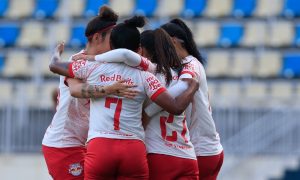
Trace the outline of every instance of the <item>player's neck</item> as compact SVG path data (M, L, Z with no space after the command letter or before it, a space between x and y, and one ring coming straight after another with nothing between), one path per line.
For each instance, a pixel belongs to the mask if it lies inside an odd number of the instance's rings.
M182 48L181 48L177 50L177 53L180 58L183 59L189 55L189 54L186 49Z
M86 47L85 51L87 55L94 55L99 54L96 47L91 45L89 42L86 46Z

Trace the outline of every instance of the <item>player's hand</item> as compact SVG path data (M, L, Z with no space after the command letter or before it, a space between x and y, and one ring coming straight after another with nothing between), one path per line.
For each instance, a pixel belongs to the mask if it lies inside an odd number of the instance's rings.
M84 60L94 61L95 60L95 56L93 55L78 54L76 56L75 54L72 58L73 61Z
M193 78L183 78L180 80L187 82L189 87L195 89L193 90L198 90L199 88L200 83L199 82L197 79Z
M65 46L64 42L60 42L62 43L59 43L56 47L54 51L54 56L60 57L64 50L64 44Z
M113 94L119 96L127 98L132 99L140 92L132 89L133 88L138 86L136 85L131 85L125 84L126 80L121 80L117 82L112 85L111 86L111 92L113 92Z

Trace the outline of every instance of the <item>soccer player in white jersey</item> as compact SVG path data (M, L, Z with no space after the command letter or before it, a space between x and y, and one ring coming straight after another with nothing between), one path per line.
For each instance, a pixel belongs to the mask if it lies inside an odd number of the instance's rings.
M173 179L198 179L198 169L197 160L193 145L190 140L189 131L186 124L186 117L184 113L180 115L174 115L164 111L162 111L151 117L146 129L146 142L150 175L150 180ZM179 57L177 56L176 51L168 34L162 29L157 29L152 31L144 31L141 35L141 42L142 54L156 64L156 70L155 75L165 86L173 86L177 81L182 69L181 61Z
M101 64L96 62L82 61L78 61L73 63L61 63L57 62L53 64L57 67L56 71L63 75L87 80L90 84L104 85L108 85L120 79L126 79L128 84L137 84L136 89L141 93L132 100L113 96L102 99L91 98L90 121L86 160L85 161L85 179L148 179L148 166L146 156L146 149L143 142L144 138L144 131L141 120L142 106L144 100L148 97L168 111L174 114L181 114L189 103L198 87L197 81L189 80L190 89L175 99L173 99L155 76L148 72L141 71L122 64L105 63ZM138 52L140 39L140 34L136 27L142 27L144 24L144 18L140 17L134 17L118 25L112 30L111 37L111 46L114 48L127 48Z
M86 150L85 145L87 138L88 130L89 108L89 99L79 99L71 97L68 87L64 83L64 78L62 75L60 78L58 103L57 110L50 125L47 129L43 139L42 146L43 152L49 172L53 179L60 180L79 179L83 179L83 163ZM117 21L117 16L110 10L106 8L102 8L102 12L98 16L91 20L87 27L86 35L89 39L89 41L85 52L89 54L96 54L104 52L109 49L109 43L106 48L104 45L105 35ZM99 97L109 94L129 86L119 83L113 84L115 85L105 87L95 86L91 86L101 90L98 92L94 92L88 88L84 95L88 98L92 92L94 96ZM84 83L82 84L86 87L90 87L91 85ZM54 56L60 56L58 50ZM108 16L109 13L114 15L112 16Z
M203 60L198 50L192 34L190 30L182 20L178 19L173 19L168 23L163 25L162 28L171 36L178 55L182 60L184 67L184 71L194 73L200 84L199 90L196 92L193 100L186 111L188 127L190 131L191 140L195 148L198 161L199 171L199 180L215 180L221 168L223 161L223 157L224 157L222 145L221 146L219 135L216 130L215 124L212 117L212 111L210 106L206 75L203 65Z

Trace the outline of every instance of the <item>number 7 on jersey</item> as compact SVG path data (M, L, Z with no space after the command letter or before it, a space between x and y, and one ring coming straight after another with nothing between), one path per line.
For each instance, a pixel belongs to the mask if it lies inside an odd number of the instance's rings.
M114 115L114 130L120 130L120 116L122 108L122 99L120 99L112 97L107 97L105 101L105 107L110 109L112 107L110 107L112 103L116 104L116 107Z

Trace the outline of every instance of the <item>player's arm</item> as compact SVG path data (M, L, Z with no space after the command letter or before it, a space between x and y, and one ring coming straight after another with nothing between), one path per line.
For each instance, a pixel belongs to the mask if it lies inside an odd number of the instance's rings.
M182 79L182 80L187 82L189 87L189 88L179 95L178 97L174 98L170 95L168 91L165 91L160 94L155 98L152 99L153 103L154 102L168 112L175 115L180 115L187 107L192 100L195 93L198 89L199 88L199 84L198 81L192 78L188 79Z
M64 43L59 43L55 49L53 54L51 58L51 60L49 66L50 71L54 73L68 77L72 77L71 73L69 71L69 67L71 63L72 62L61 62L61 55L64 49Z
M183 81L183 79L187 79L195 77L195 75L190 73L184 73L183 75L183 73L179 76L179 80L176 83L176 84L168 88L168 90L170 94L172 97L176 97L178 96L186 90L189 88L187 87L189 87L187 82L185 81Z
M71 96L78 98L100 98L105 96L114 94L115 95L124 97L129 98L133 98L137 95L138 91L133 90L132 88L137 86L133 85L129 85L125 84L125 80L122 80L115 83L111 85L107 86L93 85L83 82L79 79L67 78L66 81L69 87L69 89Z
M186 90L189 88L188 83L184 81L181 80L184 78L191 78L196 77L196 73L190 70L185 67L184 67L182 72L181 73L180 77L179 75L179 80L177 81L175 85L172 86L167 88L168 91L170 95L174 98L178 96ZM150 116L150 117L163 110L163 108L154 103L152 103L148 105L144 110L147 115Z
M120 49L115 49L102 54L96 55L88 55L80 54L73 56L72 60L83 60L81 59L88 60L94 60L101 63L107 62L112 63L124 63L132 67L136 67L145 71L154 72L156 68L156 65L146 58L141 56L138 54L130 50L122 48L118 48Z

